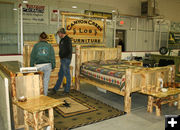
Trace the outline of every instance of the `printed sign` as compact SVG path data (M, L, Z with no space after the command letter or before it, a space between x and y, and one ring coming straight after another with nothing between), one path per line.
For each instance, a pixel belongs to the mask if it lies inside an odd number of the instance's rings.
M26 23L34 23L38 24L36 23L43 24L48 24L48 10L47 6L39 5L38 5L27 4L23 5L23 22Z
M98 20L84 19L77 19L67 18L66 21L66 31L68 35L68 36L72 38L72 42L75 43L80 43L84 44L91 43L103 43L103 38L104 32L103 25L103 21Z

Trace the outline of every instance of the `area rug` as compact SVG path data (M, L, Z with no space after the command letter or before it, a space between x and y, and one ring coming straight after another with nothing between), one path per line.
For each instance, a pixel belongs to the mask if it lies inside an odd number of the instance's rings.
M83 102L80 100L74 97L70 96L68 97L60 98L59 100L62 102L64 102L64 104L60 105L55 108L56 111L61 114L64 118L77 115L80 114L86 113L88 112L95 111L96 109L96 108L91 106L84 102Z
M65 110L67 108L64 108L60 110L58 107L54 109L54 120L55 128L58 130L63 130L75 128L90 124L105 120L126 114L125 112L114 108L104 103L86 95L78 91L74 90L72 90L69 95L64 97L60 96L61 92L56 93L58 94L52 95L48 95L50 96L57 99L61 100L68 99L73 100L71 105L70 101L65 101L68 102L70 105L70 107L73 106L72 104L76 103L74 102L81 104L81 106L85 106L86 107L82 107L80 111L79 107L78 109L74 108L76 110L72 111L73 110L69 111Z

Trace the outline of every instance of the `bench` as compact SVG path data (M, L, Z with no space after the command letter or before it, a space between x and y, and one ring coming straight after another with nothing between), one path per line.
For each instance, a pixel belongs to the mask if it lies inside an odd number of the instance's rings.
M160 116L161 114L161 105L165 104L169 104L169 106L172 106L175 101L177 101L177 105L179 110L180 108L180 88L168 88L168 91L166 92L149 93L144 93L148 95L148 100L147 111L152 113L153 109L154 106L156 109L156 116Z

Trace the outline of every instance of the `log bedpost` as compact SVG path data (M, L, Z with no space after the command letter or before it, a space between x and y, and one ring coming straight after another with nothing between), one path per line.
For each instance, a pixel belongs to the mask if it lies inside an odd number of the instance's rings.
M127 69L126 72L126 84L125 82L126 86L125 84L125 89L124 104L124 111L128 113L130 113L131 109L131 96L132 82L132 69Z
M121 61L122 49L122 48L119 44L117 47L117 57L118 61Z
M180 109L180 94L178 94L178 109Z
M76 58L75 62L76 60L75 65L75 86L76 90L79 90L80 88L80 78L79 80L80 75L80 71L81 57L81 53L80 55L81 51L81 49L80 51L81 47L82 46L78 45L76 47Z
M154 98L152 96L148 96L148 102L147 111L151 113L152 113L153 109L153 102Z
M42 72L38 72L39 74L39 78L40 84L39 82L40 88L40 95L43 95L44 93L44 89L43 85L44 87L43 79L44 73Z

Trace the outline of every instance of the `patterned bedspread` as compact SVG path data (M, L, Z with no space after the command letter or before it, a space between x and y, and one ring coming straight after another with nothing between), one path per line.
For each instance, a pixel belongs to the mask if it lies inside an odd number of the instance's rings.
M95 80L98 80L100 82L106 83L114 86L119 88L121 91L124 90L125 86L125 73L126 69L131 68L136 68L140 66L133 66L122 63L124 62L118 63L117 61L113 60L111 61L107 61L103 62L97 61L92 61L84 63L83 64L81 67L81 74Z

